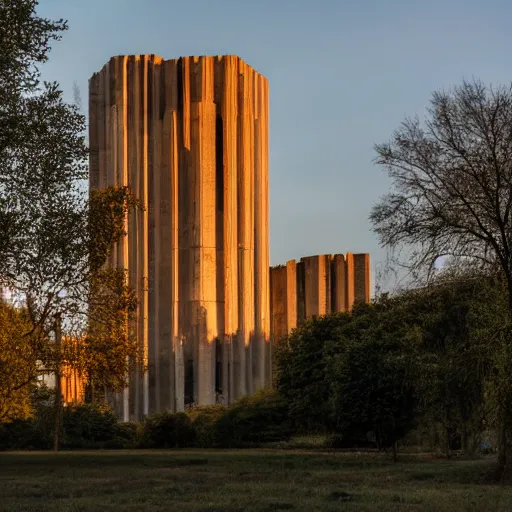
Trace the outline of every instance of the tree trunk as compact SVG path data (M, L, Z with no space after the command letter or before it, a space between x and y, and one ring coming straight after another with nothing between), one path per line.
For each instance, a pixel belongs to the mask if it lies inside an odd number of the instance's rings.
M55 351L56 355L54 376L55 374L55 394L54 427L54 441L53 448L56 453L59 449L60 443L61 419L62 409L61 373L61 344L62 340L61 325L61 314L57 313L55 317Z
M396 441L392 444L393 462L396 463L397 461L397 443Z

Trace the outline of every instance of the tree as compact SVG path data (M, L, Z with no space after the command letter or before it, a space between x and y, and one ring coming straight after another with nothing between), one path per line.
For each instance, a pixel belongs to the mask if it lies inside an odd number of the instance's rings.
M336 422L336 431L349 439L356 440L371 432L374 436L379 449L391 448L396 461L396 444L415 424L415 407L416 401L415 392L408 374L408 362L402 340L399 333L385 333L382 329L372 330L366 333L362 341L346 340L344 352L334 357L331 383L333 411Z
M0 155L8 157L14 147L22 143L25 132L23 118L19 113L26 97L38 89L40 84L40 77L39 66L48 60L48 55L51 48L51 42L59 40L62 32L67 29L67 23L62 20L55 21L37 16L36 10L39 2L35 0L2 0L0 7L0 96L1 100L0 105Z
M503 475L512 458L512 218L512 86L491 88L477 81L465 83L449 92L437 92L433 94L427 118L423 127L418 118L406 119L394 134L390 142L376 146L377 161L388 173L392 181L392 192L387 195L373 208L370 218L383 246L396 250L406 247L410 249L407 267L417 274L426 269L426 278L431 278L433 270L440 257L450 256L499 273L506 285L508 298L508 319L503 327L500 354L499 468Z
M329 401L330 392L329 383L330 376L328 372L328 355L339 347L339 342L341 329L350 321L350 316L345 313L340 313L321 317L314 317L305 321L302 325L295 329L287 338L282 340L275 353L276 375L276 385L278 390L286 399L289 405L289 414L296 428L309 432L317 430L323 430L332 428L332 416Z
M0 285L8 284L25 307L27 322L24 337L36 341L38 364L25 386L30 386L41 371L58 373L62 364L87 370L89 376L101 374L102 389L118 389L127 371L127 358L136 358L135 341L128 328L137 302L126 281L124 269L108 271L105 265L113 248L125 234L124 227L128 209L139 206L126 187L88 194L86 186L88 149L85 142L85 119L76 105L66 103L56 82L40 84L39 66L47 60L51 45L67 27L66 22L46 20L36 15L37 0L5 0L0 6ZM103 362L103 372L98 371L100 358ZM58 412L60 395L55 393ZM106 369L112 370L108 381Z
M493 357L496 347L496 332L501 330L503 317L506 313L506 297L502 284L488 275L468 269L446 268L426 286L402 294L407 317L412 318L420 330L420 338L415 350L414 383L419 400L418 416L421 429L424 433L435 434L431 437L447 456L453 446L460 446L465 453L472 453L477 447L485 423L492 414L492 405L486 392L488 380L492 375Z

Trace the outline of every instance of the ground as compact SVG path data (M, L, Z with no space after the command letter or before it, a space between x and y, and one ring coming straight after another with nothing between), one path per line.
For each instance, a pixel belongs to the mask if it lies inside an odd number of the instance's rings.
M420 455L404 455L396 465L382 454L328 453L274 450L216 451L212 450L180 451L121 451L41 453L0 453L0 510L5 511L173 511L215 511L219 512L292 510L297 511L476 511L512 511L512 487L486 484L484 476L495 462L490 459L468 460L442 460Z

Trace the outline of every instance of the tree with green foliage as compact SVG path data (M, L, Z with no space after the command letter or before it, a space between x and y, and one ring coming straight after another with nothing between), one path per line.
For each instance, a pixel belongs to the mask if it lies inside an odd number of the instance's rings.
M503 476L512 466L512 310L512 129L512 86L488 87L477 81L465 83L449 92L437 92L433 94L427 118L423 126L417 118L405 120L390 142L376 146L377 162L389 173L393 188L372 210L371 219L382 245L398 251L404 247L409 248L406 266L416 274L424 270L429 278L440 256L451 256L497 273L505 283L508 300L508 316L503 322L500 349L499 378L496 382L500 391L498 425L500 435L499 450L499 470Z
M485 421L491 416L492 408L486 395L488 379L492 374L497 339L495 334L502 329L502 320L506 313L506 294L501 283L482 273L445 271L428 286L408 294L408 309L416 314L422 332L421 341L417 351L416 385L420 399L421 422L424 427L431 425L441 425L440 439L442 451L448 456L453 441L459 439L462 450L466 453L471 453L476 449Z
M0 4L0 228L0 285L6 284L13 290L18 301L23 303L28 321L24 337L36 340L38 364L26 385L30 387L41 371L58 373L62 364L83 369L94 386L107 390L118 390L125 382L129 361L136 361L139 353L129 327L136 307L136 297L128 286L124 269L107 269L106 265L112 250L125 234L124 228L128 210L140 206L126 187L109 189L89 195L86 187L88 151L85 140L85 119L76 106L65 102L57 83L40 83L40 65L47 61L52 42L59 40L67 25L63 20L53 21L37 16L37 0L6 0ZM74 338L73 344L64 342Z
M350 322L350 315L343 313L307 319L276 347L274 351L274 363L276 370L276 387L288 402L290 416L296 428L308 432L329 430L331 426L331 412L329 404L330 388L330 377L328 371L327 356L338 344L342 329Z
M335 421L335 430L343 436L355 440L366 438L368 433L373 436L379 449L391 448L396 460L396 443L406 435L415 425L415 409L417 400L411 376L414 349L418 332L404 321L399 301L384 299L372 305L362 305L356 309L350 323L342 333L338 345L339 349L331 356L330 367L330 401Z

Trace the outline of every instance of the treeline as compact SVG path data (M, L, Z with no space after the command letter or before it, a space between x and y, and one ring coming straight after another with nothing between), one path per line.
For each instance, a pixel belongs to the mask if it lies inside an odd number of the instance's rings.
M64 407L61 428L61 449L124 449L147 448L224 448L251 447L289 439L293 432L285 400L273 390L261 390L255 394L241 399L228 408L221 405L195 407L179 413L163 412L151 415L140 422L120 422L108 406L98 403L85 403ZM53 447L54 431L54 392L45 388L34 388L32 396L35 412L31 417L0 424L0 450L45 450Z
M411 443L448 454L456 448L470 454L479 449L483 440L492 435L496 420L497 369L502 361L500 348L503 335L503 320L507 310L507 298L502 281L484 275L447 273L428 286L393 296L383 295L373 303L357 305L351 314L342 313L308 320L275 348L275 387L288 404L290 419L295 432L334 434L332 443L340 447L363 446L395 449L398 442Z
M496 449L500 390L499 367L503 362L503 318L507 310L507 298L502 280L484 274L447 271L427 286L393 295L382 295L371 304L357 304L351 313L340 313L308 320L274 346L274 390L262 390L254 395L242 398L230 407L220 405L191 408L182 413L164 412L150 416L140 423L121 423L102 401L64 407L61 425L61 446L65 449L106 448L247 447L288 440L293 435L322 435L325 448L370 448L394 452L407 445L448 455L456 450L468 454ZM18 414L18 418L0 426L0 449L50 449L54 435L54 392L35 386L28 397L36 414Z

